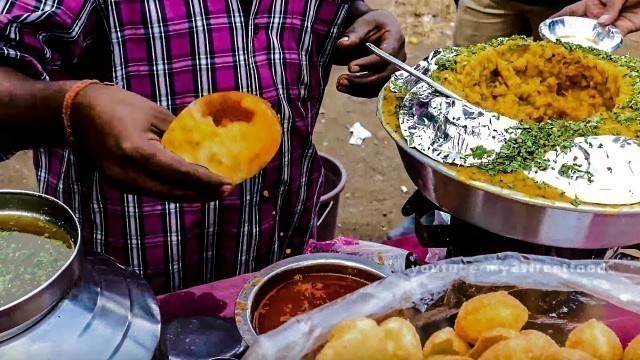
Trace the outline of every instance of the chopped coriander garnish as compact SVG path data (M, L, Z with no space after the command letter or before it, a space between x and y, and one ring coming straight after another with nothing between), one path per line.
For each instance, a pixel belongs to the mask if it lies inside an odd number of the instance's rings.
M492 176L501 173L510 173L516 171L528 172L535 168L545 171L549 165L549 160L545 158L549 151L558 150L565 153L574 146L574 139L578 137L593 136L598 134L599 121L572 122L559 120L550 120L540 124L534 124L520 123L517 127L510 129L511 132L520 130L519 136L509 139L496 154L492 161L479 165L480 169L487 171Z
M474 159L479 160L481 160L486 157L493 155L494 151L488 149L481 145L469 149L471 150L471 155Z
M581 204L581 200L576 197L575 196L573 200L572 198L571 204L575 207L579 207Z
M574 179L574 180L580 178L587 179L591 184L593 181L593 175L590 171L581 169L580 165L574 164L576 163L572 164L564 163L557 172L565 178Z

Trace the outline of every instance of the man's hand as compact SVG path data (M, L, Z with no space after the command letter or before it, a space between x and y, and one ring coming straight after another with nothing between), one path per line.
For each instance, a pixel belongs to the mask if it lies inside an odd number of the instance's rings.
M370 11L356 19L351 27L347 29L344 35L337 45L336 64L341 65L348 65L349 74L344 74L339 77L336 86L339 91L353 96L369 98L376 97L384 85L396 70L395 66L388 63L370 52L366 46L367 41L373 44L402 61L406 61L405 44L405 39L398 21L390 12L383 10Z
M140 96L117 87L101 85L90 85L78 95L71 111L74 136L79 147L86 149L111 182L126 191L153 196L163 200L181 202L204 202L214 200L231 191L231 182L210 172L204 167L188 163L162 146L160 142L162 135L174 117L169 111Z
M616 27L625 35L640 30L640 0L583 0L565 8L552 17L569 16L573 16L588 17L593 19L597 19L600 25L605 26L613 24Z

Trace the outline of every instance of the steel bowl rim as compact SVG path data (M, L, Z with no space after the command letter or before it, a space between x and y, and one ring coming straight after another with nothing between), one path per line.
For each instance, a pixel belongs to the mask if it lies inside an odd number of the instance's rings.
M52 203L59 207L64 211L68 213L73 220L73 224L64 224L73 227L76 232L75 241L75 247L69 258L62 267L44 283L26 295L4 306L0 307L0 312L10 311L14 307L34 297L52 283L75 262L81 249L81 231L79 223L74 213L62 202L48 195L36 192L23 190L0 190L0 196L5 195L16 195L36 197Z
M331 264L331 263L354 266L367 271L375 273L383 279L391 275L390 269L371 260L358 256L340 253L315 253L296 256L279 261L263 269L250 279L243 287L238 296L235 306L235 319L236 325L245 343L251 346L259 335L254 331L251 320L251 305L256 294L260 287L270 279L280 273L290 270L316 264Z
M576 207L566 202L556 201L540 198L533 197L515 190L507 189L474 180L463 180L458 177L456 172L446 167L441 163L427 156L416 149L410 147L405 139L394 132L384 120L382 115L383 113L382 105L384 100L384 95L388 88L389 82L387 83L380 92L378 98L377 110L378 118L384 129L396 143L396 144L421 163L454 180L484 191L529 205L566 211L605 215L631 215L640 214L640 204L623 205L617 206L611 205L607 206L603 205L602 206L586 203Z
M560 21L558 20L567 18L572 19L579 19L576 21L587 21L596 22L596 20L584 17L572 16L562 16L562 17L547 19L540 23L538 28L538 32L543 39L555 42L557 39L550 37L549 35L554 36L548 31L550 23ZM612 52L618 49L622 46L624 42L624 38L621 32L618 28L613 25L608 25L608 26L614 34L615 36L620 38L620 41L615 44L615 46L610 49L606 50L600 49L599 50L611 53Z

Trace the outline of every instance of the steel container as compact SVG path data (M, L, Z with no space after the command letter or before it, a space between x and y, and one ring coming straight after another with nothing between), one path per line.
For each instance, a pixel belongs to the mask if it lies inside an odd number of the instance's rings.
M0 215L10 215L35 218L49 223L67 232L73 243L74 249L69 259L48 281L21 298L0 308L0 342L18 334L37 322L58 302L73 285L81 271L82 247L80 240L80 227L73 213L63 204L54 198L38 193L14 190L0 190Z
M235 317L238 328L244 340L250 347L258 336L253 326L253 315L266 295L278 286L291 279L297 274L328 273L352 276L371 283L387 277L391 274L389 269L373 261L352 255L332 253L321 253L296 256L276 263L264 269L245 285L239 295L236 305Z

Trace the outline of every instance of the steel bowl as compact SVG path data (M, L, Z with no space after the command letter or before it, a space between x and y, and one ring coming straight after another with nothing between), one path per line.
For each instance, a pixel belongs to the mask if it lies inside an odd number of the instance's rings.
M42 318L64 295L73 285L79 274L81 269L82 246L80 240L80 227L73 213L63 204L57 200L48 196L34 192L11 190L0 190L0 214L15 215L38 219L49 223L67 232L72 240L74 247L72 254L66 263L48 281L21 298L0 308L0 342L16 335L25 330Z
M374 261L351 255L332 253L319 253L296 256L276 263L262 270L246 284L240 293L236 303L235 320L241 335L246 343L251 347L258 335L253 327L253 315L266 295L276 287L289 280L295 275L299 274L322 273L328 273L353 276L371 283L391 275L390 270Z
M459 177L454 170L410 147L402 135L394 131L393 127L384 121L382 109L384 94L388 87L384 87L378 99L378 116L384 128L396 143L405 169L412 181L421 192L434 203L454 216L496 234L532 243L564 248L585 249L597 249L632 245L640 242L637 229L640 222L640 205L623 206L611 206L584 204L576 207L569 203L532 197L517 191Z
M611 25L604 27L600 26L596 20L584 17L566 16L552 19L548 19L542 22L539 27L539 31L541 38L556 42L558 40L585 46L589 46L603 51L612 52L622 46L623 42L623 36L619 29Z

